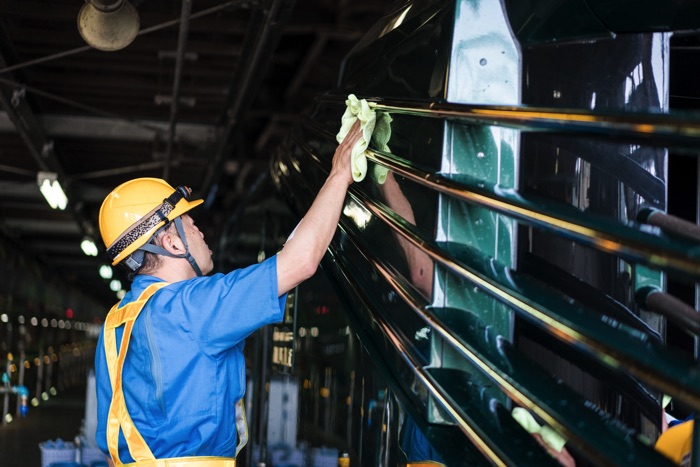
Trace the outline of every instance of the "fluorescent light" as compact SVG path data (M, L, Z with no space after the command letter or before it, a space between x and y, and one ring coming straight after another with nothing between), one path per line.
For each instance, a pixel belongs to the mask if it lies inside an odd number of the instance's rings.
M112 268L108 265L102 265L99 270L99 274L103 279L108 280L112 278L113 274Z
M97 256L98 252L98 250L95 244L91 239L86 237L87 238L84 238L80 245L83 252L88 256Z
M38 172L37 177L37 181L40 191L47 201L51 208L63 210L66 208L68 200L57 178L57 174L53 172Z
M122 287L121 282L118 280L115 279L110 282L110 289L115 292L118 292Z

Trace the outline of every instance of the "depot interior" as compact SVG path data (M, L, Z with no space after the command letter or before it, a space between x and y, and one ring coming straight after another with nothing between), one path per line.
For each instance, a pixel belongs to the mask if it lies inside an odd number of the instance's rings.
M123 31L100 30L81 15L85 2L70 0L51 1L25 0L2 2L0 11L0 226L2 354L10 384L29 387L29 416L40 417L42 405L74 384L85 385L85 379L66 376L77 371L86 378L90 362L85 357L107 311L129 286L126 273L109 265L99 233L97 217L102 200L116 185L135 177L162 177L174 186L187 185L207 202L199 208L198 222L223 269L247 265L274 253L280 239L291 231L287 204L273 192L268 169L272 152L315 97L335 85L342 58L371 25L384 14L390 2L373 0L345 1L198 0L182 2L131 0L126 38ZM15 394L6 394L3 428L23 424L15 405ZM67 366L72 357L78 367L63 372L65 377L43 373L60 360ZM95 1L95 8L115 3Z
M214 253L217 270L228 270L254 263L274 254L296 224L285 199L275 190L269 174L270 158L315 99L336 85L343 59L370 28L393 7L390 0L203 0L182 2L130 0L136 23L132 38L109 38L101 50L85 41L95 31L80 30L79 15L84 5L104 5L109 1L24 0L0 2L0 278L0 361L5 361L5 408L0 433L23 423L14 386L28 387L27 408L41 417L42 406L72 387L85 388L91 365L90 355L106 313L129 286L126 271L109 266L99 234L98 213L102 200L115 186L131 178L147 176L167 179L173 186L186 185L205 201L195 216ZM697 160L684 154L670 154L668 170L669 212L695 222L698 202L682 188L697 181ZM672 69L670 108L697 109L697 86ZM672 39L671 53L687 64L699 49L693 38ZM668 332L674 345L692 354L695 343L687 334L669 325ZM693 303L695 288L670 280L668 291ZM336 309L329 305L314 308L316 314L334 313ZM112 46L114 40L129 43Z

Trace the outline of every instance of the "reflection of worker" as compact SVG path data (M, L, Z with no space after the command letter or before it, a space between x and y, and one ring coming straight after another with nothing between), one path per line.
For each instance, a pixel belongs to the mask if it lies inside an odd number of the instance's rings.
M417 466L422 465L441 466L445 465L439 454L432 446L410 415L403 413L400 434L400 448L408 466ZM429 256L398 233L393 232L400 250L407 262L410 276L410 281L428 300L432 294L433 268L433 263ZM413 209L392 172L388 171L382 173L378 186L385 202L390 209L410 223L416 225ZM431 330L427 326L417 333L421 340L427 340L427 334Z
M563 466L568 467L575 467L576 463L574 459L565 447L567 440L557 431L546 425L540 425L529 411L521 407L515 407L511 413L513 417L527 432L531 434L538 443L555 459Z
M396 233L395 236L398 244L407 261L410 273L410 282L426 297L430 297L432 292L433 270L433 263L429 256L401 235ZM378 185L384 199L389 208L402 217L411 224L416 225L416 221L412 207L394 176L394 172L387 172L385 182Z
M156 466L155 459L197 457L193 459L178 459L178 465L230 466L247 440L247 429L241 401L245 388L244 339L259 327L282 319L284 294L314 273L334 234L347 189L352 182L349 160L351 148L359 134L357 126L335 152L331 172L306 215L280 252L262 263L228 273L204 277L213 270L211 251L188 212L203 201L189 201L189 190L183 187L174 189L161 179L143 178L124 183L107 196L100 211L100 230L113 264L124 264L134 273L133 284L123 300L110 311L98 344L96 367L98 410L97 440L100 447L117 465L134 462L138 465Z
M425 252L415 246L401 235L395 234L397 242L408 263L411 283L427 298L431 298L433 279L433 262ZM417 462L431 462L431 465L443 465L439 454L435 451L410 417L406 417L402 430L401 443L402 450L412 466ZM412 208L395 177L393 172L389 171L386 175L385 181L382 177L383 183L379 182L378 186L387 206L411 224L416 225L414 213ZM559 446L552 446L547 436L533 432L532 435L543 448L562 465L568 467L574 467L576 462L564 446L565 441ZM427 326L426 331L431 330Z
M575 467L576 463L574 459L564 446L557 450L548 444L544 441L541 435L537 434L532 435L541 446L544 447L547 452L564 467Z
M655 445L655 449L671 460L677 465L685 466L690 464L692 453L692 443L694 424L694 420L683 421L674 425L669 426L658 439Z
M433 466L437 467L446 465L437 451L432 446L424 434L418 427L415 422L408 414L404 414L404 419L400 437L400 448L406 460L406 466Z
M679 420L667 413L667 407L671 400L670 396L663 396L662 411L662 432L655 444L655 449L678 465L689 465L692 457L692 450L695 413L691 413L687 418Z

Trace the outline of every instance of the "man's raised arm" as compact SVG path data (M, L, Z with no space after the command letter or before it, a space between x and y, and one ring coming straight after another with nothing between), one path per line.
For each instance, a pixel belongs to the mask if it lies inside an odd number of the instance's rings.
M350 160L352 147L361 135L359 124L356 123L335 152L330 173L324 184L318 193L312 205L297 227L294 233L277 256L277 266L278 294L281 296L314 274L329 245L336 230L346 193L349 186L353 181Z

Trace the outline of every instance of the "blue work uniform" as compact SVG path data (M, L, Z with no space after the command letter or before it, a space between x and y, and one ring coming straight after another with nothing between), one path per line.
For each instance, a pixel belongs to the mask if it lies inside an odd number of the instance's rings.
M228 273L196 278L170 284L157 291L146 303L134 323L122 374L124 398L131 419L156 459L193 456L213 456L236 457L238 440L235 407L245 393L244 339L261 326L283 320L285 295L278 298L276 256L262 263ZM106 434L109 409L112 393L104 345L104 329L98 343L95 363L98 417L96 439L101 450L108 454ZM147 287L163 281L150 275L136 275L130 290L120 303L120 307L136 300ZM123 463L134 462L121 433L119 439L119 457ZM121 339L121 329L117 329L117 347Z

